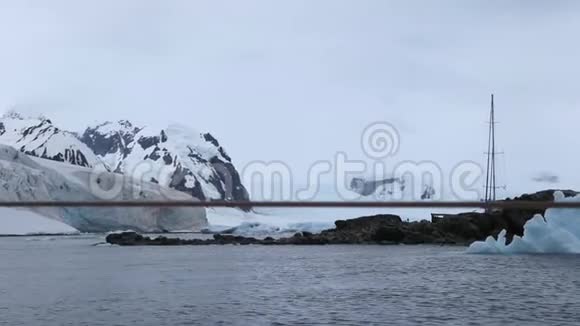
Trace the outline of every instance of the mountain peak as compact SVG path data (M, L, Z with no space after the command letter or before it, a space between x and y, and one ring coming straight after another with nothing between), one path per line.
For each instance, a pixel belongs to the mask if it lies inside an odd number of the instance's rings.
M135 134L144 128L135 127L129 120L119 120L117 121L108 121L98 124L94 127L89 127L85 130L91 130L100 134L103 135L119 134L123 135L127 133Z
M133 128L133 124L128 120L120 120L116 123L118 123L118 125L128 129L132 129Z
M209 133L203 134L187 126L179 124L171 124L163 129L134 127L132 123L126 120L121 120L117 122L108 122L86 130L80 139L103 161L116 172L130 175L143 170L145 165L149 171L146 176L139 176L148 180L157 180L160 184L189 194L201 200L210 199L225 199L248 200L248 193L241 183L239 175L232 163L230 158L217 140Z

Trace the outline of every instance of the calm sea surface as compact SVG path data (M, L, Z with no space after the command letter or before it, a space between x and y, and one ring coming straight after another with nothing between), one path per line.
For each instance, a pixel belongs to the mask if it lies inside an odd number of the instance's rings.
M241 247L229 246L189 247L143 247L127 248L93 245L104 240L99 236L45 237L0 238L0 325L299 325L578 325L580 321L580 256L477 256L464 254L464 248L416 246L382 247L378 246L276 247Z

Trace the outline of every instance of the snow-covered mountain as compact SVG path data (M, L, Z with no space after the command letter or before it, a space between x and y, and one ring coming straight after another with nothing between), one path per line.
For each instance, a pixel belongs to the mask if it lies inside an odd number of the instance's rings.
M55 126L49 119L41 117L33 118L25 117L13 111L11 111L0 118L0 144L11 146L29 155L38 157L85 167L95 167L102 164L100 159L94 154L92 150L80 141L74 133L63 130Z
M130 121L122 120L117 122L107 122L86 129L79 139L85 144L104 162L115 172L124 174L139 179L154 182L189 194L201 200L221 199L226 200L248 200L249 196L241 182L240 177L230 158L214 136L208 133L200 133L180 125L173 125L161 130L134 126Z
M122 175L109 172L100 172L95 182L94 169L44 159L31 157L9 146L0 145L0 200L9 201L38 200L64 200L68 201L85 200L97 201L103 199L96 187L109 195L107 199L114 200L159 200L169 198L179 200L195 200L190 196L178 191L164 188L157 184L135 180ZM129 229L145 232L196 230L207 227L206 209L181 207L171 208L150 208L146 207L124 208L113 207L103 208L80 208L46 208L30 209L34 213L67 224L82 232L102 232Z
M231 159L217 140L210 133L200 133L183 126L173 125L161 130L134 126L130 121L107 122L86 129L81 135L59 128L49 119L42 117L25 117L17 112L11 111L0 118L0 144L11 146L28 155L90 168L103 167L107 170L147 182L157 183L163 186L181 191L201 200L248 200L249 196Z

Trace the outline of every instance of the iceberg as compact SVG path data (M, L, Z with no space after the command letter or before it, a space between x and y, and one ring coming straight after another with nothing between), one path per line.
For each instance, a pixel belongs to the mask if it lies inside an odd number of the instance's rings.
M546 210L544 216L536 215L524 225L524 233L522 237L515 236L512 242L507 244L505 230L500 233L496 239L489 237L483 242L475 242L468 248L467 252L473 254L580 254L580 209L570 208L552 208ZM580 196L566 198L562 192L559 191L554 193L554 201L580 201Z

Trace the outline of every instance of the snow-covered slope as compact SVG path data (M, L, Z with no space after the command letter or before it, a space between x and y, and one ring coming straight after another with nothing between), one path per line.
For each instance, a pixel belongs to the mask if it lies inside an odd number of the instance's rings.
M112 171L125 174L137 179L151 181L189 194L201 200L217 199L234 200L248 200L249 196L240 179L239 175L230 158L216 139L209 133L203 134L179 125L172 125L162 130L156 130L145 127L137 127L125 120L115 122L108 122L86 129L80 140L94 151L98 157L110 167Z
M154 183L137 181L121 175L103 171L98 174L92 169L44 159L30 157L11 147L0 145L0 200L99 200L104 199L103 195L107 195L106 199L117 200L152 200L168 198L186 200L194 200L192 197L177 191L164 188ZM207 226L207 221L204 209L189 208L44 208L32 210L35 213L65 223L82 232L102 232L126 229L131 229L144 232L197 230Z
M94 154L92 150L80 141L78 139L75 134L61 129L53 125L52 121L43 117L33 118L26 118L19 114L13 111L6 114L0 118L0 144L11 146L29 155L86 167L94 167L102 164L100 159Z

